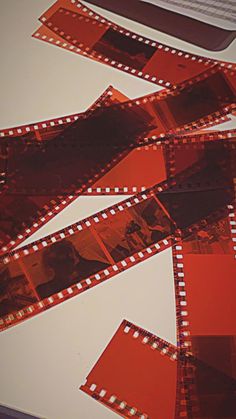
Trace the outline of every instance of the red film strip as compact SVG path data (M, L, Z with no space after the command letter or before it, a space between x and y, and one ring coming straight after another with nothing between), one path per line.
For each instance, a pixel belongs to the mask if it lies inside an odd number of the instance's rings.
M119 103L127 101L128 97L110 85L88 109L86 112L84 112L62 116L48 120L41 121L37 121L33 123L26 125L22 125L14 127L2 129L0 131L0 137L6 137L8 138L15 137L20 140L27 139L31 141L40 141L49 140L61 133L64 129L77 120L82 117L89 116L97 107L104 106L108 106L114 103Z
M7 169L5 185L8 193L20 194L27 193L45 195L49 193L67 194L73 192L77 187L80 194L84 191L88 183L92 183L104 173L104 167L120 159L127 153L127 149L143 144L143 137L155 129L155 138L162 137L167 133L179 131L183 128L187 130L193 127L196 129L203 119L209 119L209 113L212 118L219 116L220 110L227 113L235 99L234 93L224 75L221 71L216 68L209 73L199 75L196 80L185 84L174 91L156 95L149 95L141 99L98 109L88 117L81 118L51 141L37 142L2 139L1 148L7 148ZM47 165L42 175L41 167L45 160ZM101 154L101 144L104 148ZM197 95L200 100L195 100Z
M203 233L194 235L176 246L173 255L176 275L179 286L177 290L181 290L180 325L179 329L180 335L180 341L185 348L201 359L230 376L236 378L236 334L235 317L236 313L234 297L236 270L234 234L231 238L231 230L234 231L235 214L231 205L229 218L225 218L213 224Z
M33 215L40 210L41 219L45 218L41 210L43 206L43 213L48 213L52 216L69 202L84 191L92 192L90 186L94 183L123 158L128 154L128 149L137 146L130 137L131 133L127 131L127 126L135 126L135 135L145 133L143 124L149 125L149 134L153 143L159 136L163 138L164 133L160 133L160 127L153 130L146 120L153 120L162 127L168 128L162 117L166 105L168 104L172 116L168 127L183 123L182 116L176 114L177 104L175 100L180 104L192 95L199 93L203 87L211 90L220 79L223 84L219 88L226 95L230 94L223 73L213 69L210 75L204 74L198 77L194 89L190 82L183 86L178 92L165 94L150 95L139 100L126 102L122 105L115 105L101 109L98 114L81 115L78 121L49 141L35 141L37 130L24 135L20 139L16 136L9 138L4 136L1 141L2 159L4 165L8 163L8 172L4 182L5 187L7 214L3 221L5 230L3 228L3 251L8 251L7 240L12 247L26 236L22 234L21 225L25 222L24 218L32 219L33 229L27 228L27 234L39 226ZM110 143L102 155L99 164L100 170L97 166L95 171L92 158L93 154L97 163L98 157L97 149L91 148L88 141L80 154L81 162L81 174L78 173L78 159L75 149L82 146L73 136L86 133L94 146L94 136L98 129L98 125L101 132L102 141ZM208 117L199 118L198 123L184 124L185 130L200 128L205 124L221 118L222 114L229 112L230 106L215 112ZM122 141L126 134L130 140L123 144L111 144L111 133L107 131L107 118L111 121L112 133L114 124L119 124ZM211 110L216 110L225 100L229 101L229 96L221 97L217 105L211 103L200 110L206 114ZM22 193L35 196L29 202L25 202L27 199L18 196L18 205L12 204L12 194L22 195ZM20 205L23 209L19 218L16 214L12 217L10 213ZM47 179L42 179L41 163L47 161L47 169L43 172ZM189 114L185 122L194 119L199 111L192 109L193 114ZM57 195L62 195L63 190L69 195L63 199L58 200ZM67 166L59 160L67 153ZM84 172L83 167L88 160L89 153L89 164ZM72 167L76 156L76 164L73 172ZM53 211L49 208L52 201L54 207ZM114 191L118 193L119 189L114 185ZM135 187L130 185L131 191L135 192ZM120 97L115 101L124 100L124 96ZM231 91L231 100L235 97ZM12 234L7 234L10 228ZM52 182L49 186L48 178ZM122 128L121 118L124 123ZM66 170L68 165L71 170ZM175 122L172 121L175 114ZM15 219L12 227L12 219ZM62 146L64 153L61 154ZM96 185L97 190L101 187ZM140 187L144 189L145 184ZM108 138L104 138L105 133ZM118 136L115 141L119 141ZM72 193L68 190L68 186Z
M43 239L9 254L4 258L1 270L1 279L2 289L1 298L2 316L6 315L1 322L2 329L37 313L81 292L151 256L172 244L174 236L180 231L184 237L198 231L198 235L211 224L227 215L228 211L225 207L235 200L233 185L231 186L235 146L233 141L210 142L210 150L203 144L206 149L203 155L201 150L199 161L173 177L136 196ZM204 200L206 193L209 200ZM173 195L176 200L173 206ZM207 175L207 184L204 182ZM191 211L193 204L195 209Z
M48 10L43 15L40 19L43 24L33 35L36 38L40 39L69 50L78 54L83 55L128 73L168 88L193 77L217 64L218 64L229 73L235 84L235 64L210 59L173 48L130 31L110 21L76 0L59 0Z
M223 217L210 225L205 231L197 231L184 240L177 243L173 248L173 260L175 284L178 342L181 348L186 351L191 351L193 355L230 377L236 378L236 338L234 292L235 288L236 267L235 254L236 231L235 227L236 223L233 205L229 205L229 213L227 217ZM186 147L180 144L176 147L169 145L170 164L167 169L168 176L174 176L188 164L192 164L196 159L202 148L209 148L210 153L214 152L209 142L204 144ZM232 173L233 184L235 188L235 168ZM214 145L214 150L217 146L217 141Z
M178 348L128 321L124 320L88 376L85 384L79 388L87 394L124 418L161 419L178 419L182 417L195 418L224 418L227 411L227 418L235 419L236 411L236 405L232 402L236 386L236 382L213 368L187 353L183 354Z
M70 195L67 197L62 197L54 194L37 196L28 194L19 196L15 195L8 195L5 189L1 196L1 232L0 237L2 245L1 252L5 252L14 246L16 246L26 238L30 234L38 229L44 223L72 202L78 195ZM49 140L62 133L65 128L83 116L85 114L76 114L47 121L38 122L31 125L18 127L6 130L0 132L0 136L5 138L14 137L14 140L28 140L34 142ZM95 109L100 106L107 106L113 103L117 103L123 101L128 98L110 86L90 108L86 115L88 115ZM7 154L3 146L0 160L4 167ZM111 166L106 169L110 170Z
M164 158L163 148L169 144L173 144L178 148L181 142L186 145L196 143L202 143L206 141L214 141L219 138L226 141L235 136L235 130L229 131L205 133L184 136L177 136L149 146L139 147L130 152L125 159L120 162L92 186L84 192L89 195L132 194L142 192L147 188L166 179L165 159ZM5 242L2 248L3 253L18 245L55 215L76 199L78 195L70 195L64 198L59 196L51 197L24 196L18 197L2 197L1 204L2 218L1 222L2 242ZM136 170L137 166L143 168L142 173ZM19 213L19 207L22 209Z

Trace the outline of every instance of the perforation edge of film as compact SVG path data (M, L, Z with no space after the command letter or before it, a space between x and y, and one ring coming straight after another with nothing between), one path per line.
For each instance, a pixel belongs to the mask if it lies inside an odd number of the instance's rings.
M229 213L228 218L230 229L231 238L233 251L235 260L236 263L236 214L235 203L234 203L230 205L228 205Z
M185 280L184 263L184 257L183 248L182 244L181 237L175 239L179 241L172 247L172 254L173 268L175 288L176 304L176 313L177 331L178 343L180 347L187 352L191 352L191 346L189 324L189 317L187 301L187 297Z

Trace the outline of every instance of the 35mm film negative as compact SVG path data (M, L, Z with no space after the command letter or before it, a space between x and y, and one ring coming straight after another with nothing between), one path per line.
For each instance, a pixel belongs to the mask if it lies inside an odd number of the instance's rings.
M195 335L193 344L196 350L198 343L203 355L212 351L209 345L215 346L215 356L217 360L217 346L223 345L228 362L234 370L236 364L234 358L235 347L234 338L236 330L233 320L235 316L233 303L231 299L236 271L235 254L235 222L234 205L229 205L229 216L216 221L203 232L197 232L191 235L182 242L173 247L173 260L175 279L175 286L177 295L176 301L182 300L177 308L177 320L180 344L189 350L192 345L191 334ZM194 162L205 147L209 148L209 153L214 153L210 143L187 147L179 143L177 147L170 143L168 151L170 157L166 172L169 177L174 176L181 170ZM192 334L191 328L191 320L195 314L196 325ZM227 345L223 343L223 335L228 343L228 355L226 349ZM225 278L223 289L221 278ZM232 179L235 185L235 173ZM212 147L216 150L217 142ZM220 355L217 364L220 366ZM188 286L192 291L188 294ZM221 303L222 311L218 310ZM185 261L187 265L185 270Z
M38 121L30 124L7 128L0 130L0 137L6 137L8 138L15 137L21 140L27 139L31 141L40 141L49 140L53 138L65 129L69 125L78 120L84 112L78 113L62 116L48 120ZM110 85L88 109L86 112L87 117L96 107L103 106L108 106L113 103L117 103L128 100L128 97Z
M234 180L235 143L224 140L201 144L201 148L197 151L200 155L199 159L176 175L150 189L71 226L32 244L6 255L3 260L1 273L2 281L2 316L6 315L1 323L2 328L7 327L37 313L87 289L172 245L176 236L187 237L195 232L199 234L213 223L226 217L229 211L227 207L235 201Z
M192 145L221 139L225 141L235 136L235 130L219 132L209 132L198 134L193 134L186 136L178 136L157 142L152 145L137 148L132 151L113 168L84 192L88 195L109 195L120 194L127 195L145 191L149 187L166 179L166 165L164 153L164 149L167 145L172 144L178 148L182 142L187 147L190 143ZM3 253L18 245L55 215L76 199L78 195L70 195L66 197L57 196L53 197L47 196L23 196L19 197L14 195L10 197L6 196L2 196L1 201L1 229L2 253ZM142 172L136 170L137 166L142 168Z
M230 72L230 76L235 84L235 64L210 59L173 48L130 31L110 21L76 0L59 0L48 10L41 16L40 21L44 24L33 35L34 37L67 49L71 51L88 57L151 82L167 88L174 86L183 81L189 79L210 68L216 64Z
M53 194L42 195L26 194L20 196L12 194L9 196L5 183L2 180L1 209L1 233L0 237L2 246L1 252L5 252L14 246L16 246L26 238L27 234L36 231L43 223L47 221L77 198L77 194L64 197ZM23 126L1 131L1 136L9 140L13 136L15 140L23 141L26 140L35 143L52 139L59 135L68 126L81 117L81 114L76 114L47 121L38 122L31 125ZM87 115L99 106L119 102L126 99L126 97L110 86L91 107L87 113ZM5 167L8 154L7 148L2 145L1 161ZM108 167L103 169L104 173L112 168L112 164Z
M4 186L8 194L20 194L24 193L39 194L67 194L73 192L77 187L82 193L88 182L93 183L96 177L102 176L104 167L127 152L128 148L142 145L144 136L155 129L157 134L155 138L165 137L165 133L179 132L183 126L187 131L190 126L196 129L201 120L213 114L218 117L220 108L223 112L228 112L235 98L234 94L221 71L214 69L209 74L205 73L200 75L196 80L171 93L165 93L164 98L159 95L149 95L139 100L112 105L108 107L99 108L87 117L81 118L50 141L39 142L24 140L2 138L1 145L2 150L7 149L7 155L5 159L6 170ZM46 164L44 174L40 170L42 163ZM98 153L103 145L103 153ZM199 101L195 100L196 95L199 96ZM222 96L217 96L219 91ZM209 96L209 101L204 100ZM76 170L73 168L77 163ZM191 107L187 108L188 103ZM63 148L63 157L61 152Z
M139 100L131 101L101 108L101 101L97 103L96 111L83 114L72 124L67 127L61 132L59 127L61 119L57 121L56 138L53 128L53 133L49 130L44 131L46 123L42 123L42 130L38 130L38 126L21 136L4 135L1 140L1 160L4 167L2 185L4 196L9 202L1 204L7 207L7 214L3 221L6 230L11 231L3 241L3 251L8 250L9 244L13 246L25 237L22 233L21 225L27 220L32 219L34 226L38 228L36 212L43 218L42 212L53 215L62 207L57 197L66 194L65 198L59 200L64 202L63 206L74 199L73 195L79 195L85 191L91 191L91 186L108 171L126 156L129 150L159 140L164 140L166 129L171 134L169 128L185 122L183 130L202 128L207 123L217 121L225 114L229 112L230 106L217 111L226 102L234 100L234 96L221 71L215 69L198 77L192 86L193 81L187 83L174 92L149 95ZM201 93L202 89L212 91L216 84L225 97L221 96L216 104L214 95L207 105L203 99L194 104L189 115L178 115L179 106L197 95ZM13 203L16 194L23 209L20 221L18 216L9 214L16 207ZM49 132L50 141L38 141L37 131L41 137L46 138ZM99 158L98 153L101 141L105 150ZM116 93L116 101L125 100L125 97ZM46 162L47 166L42 175L41 164ZM114 126L118 125L119 129L114 139ZM25 201L24 195L31 196L30 203ZM135 192L135 185L130 185L131 192ZM195 119L199 117L198 122L186 123ZM49 209L51 201L54 206L53 210ZM82 162L78 173L78 161ZM119 191L114 184L114 192ZM202 117L213 111L210 116ZM107 187L112 191L112 184ZM98 132L100 140L97 145ZM202 105L201 109L193 109ZM143 138L147 132L149 137ZM112 103L106 100L106 105ZM133 140L137 136L137 143ZM98 192L100 186L96 185ZM12 227L12 219L15 219ZM176 127L174 131L180 130ZM164 132L160 132L164 127ZM168 117L168 108L170 112Z
M173 261L176 301L176 313L178 346L184 351L192 354L213 368L219 373L224 373L228 380L236 378L236 339L234 294L236 273L235 246L236 238L234 205L228 205L229 213L227 217L223 217L210 225L205 231L198 231L181 241L179 236L179 241L173 247ZM168 176L175 176L183 166L179 163L194 161L201 148L198 144L195 149L187 148L180 144L176 148L169 143L169 152L171 156L170 163L167 169ZM235 399L233 391L227 402L220 407L215 402L213 395L202 404L206 412L208 407L213 409L215 417L234 417L235 411Z
M204 233L193 235L173 247L173 260L175 275L176 291L179 296L177 302L179 341L181 346L212 366L231 377L236 378L236 359L235 355L236 345L235 309L234 298L236 270L235 249L235 214L233 206L229 206L229 217L223 218L210 226Z
M234 399L236 381L204 362L147 331L129 322L124 320L86 379L86 383L79 388L97 401L116 412L120 416L126 418L158 419L201 418L234 418L236 413L236 406Z

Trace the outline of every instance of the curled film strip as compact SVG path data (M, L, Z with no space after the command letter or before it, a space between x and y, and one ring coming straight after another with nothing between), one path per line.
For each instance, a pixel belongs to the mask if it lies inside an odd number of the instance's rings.
M151 82L158 84L163 87L169 88L185 80L193 77L216 64L229 73L231 78L235 80L235 64L214 60L200 56L194 55L188 52L179 50L139 35L120 26L110 21L76 0L65 0L63 1L58 1L48 10L41 16L40 21L44 24L32 35L36 38L43 40L71 51L88 57Z
M233 379L193 356L187 352L183 353L180 349L147 331L129 322L124 320L87 377L86 382L79 388L94 399L125 418L159 419L200 418L207 417L224 419L227 411L227 417L232 419L235 417L236 409L233 399L236 383Z
M205 144L199 144L207 149L197 162L168 180L161 183L152 188L69 227L13 252L8 253L3 259L1 272L3 289L1 296L2 300L2 314L1 327L5 328L56 304L85 290L151 256L173 244L175 236L181 231L183 237L187 237L197 231L205 230L209 225L225 217L228 213L227 205L235 200L234 189L229 180L233 177L232 169L235 156L235 144L232 139L232 143L221 141L210 142L212 154ZM195 211L191 212L192 205L196 206ZM210 202L204 200L206 193ZM176 199L173 207L173 195Z

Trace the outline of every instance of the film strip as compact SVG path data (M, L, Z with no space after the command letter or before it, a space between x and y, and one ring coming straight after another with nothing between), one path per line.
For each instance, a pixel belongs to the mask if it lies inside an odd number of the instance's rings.
M233 419L236 413L236 406L233 400L236 382L217 370L188 353L184 353L173 345L145 330L129 322L124 320L86 379L86 383L79 388L97 401L111 409L122 417L127 418L131 417L146 419L178 419L182 417L195 418L223 418L227 417Z
M62 197L59 195L43 195L39 196L27 194L20 197L12 195L8 196L6 190L3 190L1 197L1 237L2 247L1 252L5 252L14 246L16 246L26 238L28 234L33 232L42 226L43 223L47 221L77 198L77 195L70 195L67 197ZM2 137L12 138L19 140L26 139L36 143L40 141L50 140L62 132L69 125L70 125L79 118L82 114L76 114L69 116L63 117L48 121L38 122L28 126L22 126L2 131L0 133ZM99 106L103 106L119 102L126 99L124 95L110 86L91 107L89 111L87 111L87 115ZM3 152L1 156L5 165L5 155ZM110 170L110 167L106 169Z
M157 84L163 87L169 88L177 85L177 84L193 77L217 64L225 71L229 72L233 83L235 83L235 64L207 58L176 49L145 37L128 30L110 21L76 0L59 0L48 10L41 16L40 21L44 24L33 35L34 37L69 50L76 53L111 66L115 68Z
M128 100L128 97L110 85L88 109L86 112L82 112L59 117L48 120L41 121L37 121L33 123L9 128L1 129L0 132L0 137L6 137L8 138L15 137L20 140L28 139L31 141L40 141L49 140L53 138L60 133L68 126L79 119L83 114L83 117L88 116L92 112L98 107L103 106L108 106L114 103L119 103Z
M226 141L235 137L235 130L218 132L209 132L185 136L178 136L157 142L152 145L137 148L131 151L118 165L113 168L93 185L86 190L83 194L92 195L98 195L133 194L141 192L155 184L160 182L166 179L165 157L163 152L163 148L172 143L177 148L181 142L186 145L221 139ZM64 198L59 196L51 197L45 197L45 201L42 201L44 197L28 196L22 196L20 201L18 196L9 200L9 196L5 198L7 202L2 198L1 204L2 218L1 222L2 242L6 241L2 247L2 254L8 251L13 247L15 247L32 234L49 220L77 198L77 195L70 195ZM137 166L143 168L142 172L136 170ZM19 207L21 208L20 214Z
M176 280L178 284L177 293L181 288L181 304L179 320L180 341L182 346L203 360L232 377L236 378L236 345L235 312L234 297L236 268L234 238L230 230L234 230L235 214L232 206L229 206L230 215L215 223L200 236L196 235L179 243L175 246L173 254Z
M3 155L2 161L5 166L8 162L8 174L3 182L5 193L9 202L6 203L7 209L6 217L3 221L5 224L5 230L13 230L13 234L2 239L3 242L2 247L3 251L8 251L9 245L12 247L26 236L22 234L21 224L24 223L24 215L27 220L32 219L33 229L26 228L28 234L37 229L39 225L34 216L37 211L37 218L45 218L42 214L41 209L43 205L43 212L52 216L65 205L77 196L86 191L91 194L91 189L90 185L94 183L127 155L129 148L136 148L140 145L156 142L159 137L163 142L165 134L161 133L154 135L153 125L149 126L149 135L151 135L151 139L144 138L139 131L140 143L136 144L132 142L131 133L120 130L120 137L123 141L125 134L129 140L124 144L114 144L110 147L106 147L106 153L103 153L99 162L99 168L94 169L93 155L97 163L98 157L97 149L86 146L80 154L81 162L81 176L79 182L80 186L75 184L75 178L77 179L79 175L77 167L78 165L78 158L76 158L74 172L72 169L72 161L76 155L74 148L81 148L83 144L79 143L76 139L72 141L73 136L77 131L77 124L82 130L82 134L89 131L92 143L96 131L97 135L97 124L102 121L100 125L101 139L105 131L108 137L104 141L105 146L107 141L111 143L105 116L110 120L110 127L114 133L113 126L118 123L121 128L121 115L123 119L125 130L127 130L127 126L134 126L134 119L137 126L136 136L139 130L144 134L142 123L142 117L146 122L155 119L155 124L160 122L162 113L166 104L160 100L164 96L157 93L157 95L150 95L139 100L125 102L124 104L116 104L102 109L98 105L99 114L94 116L94 112L89 115L82 115L79 120L70 125L66 130L49 141L33 141L38 136L30 132L30 138L24 135L19 139L17 135L9 139L8 136L1 139L1 147ZM189 97L189 93L197 94L199 88L206 87L205 82L211 90L220 79L223 83L219 90L224 90L226 95L229 94L228 88L223 75L217 70L212 70L210 75L204 74L200 76L195 80L196 84L196 90L189 87L192 83L183 86L176 98L179 103ZM204 118L199 118L198 123L184 124L184 130L201 128L206 123L217 121L225 114L229 112L229 106ZM21 194L34 195L34 199L30 199L30 203L20 202L26 198L18 197L18 205L12 205L12 195ZM15 212L13 217L8 213L18 207L19 204L22 208L23 220L18 217ZM165 99L170 100L169 106L172 114L177 104L174 107L172 102L173 96L164 94ZM120 187L110 185L105 187L105 190L120 193ZM42 179L41 165L47 160L48 170L44 170L44 175L47 179ZM124 192L135 192L135 185L130 185L128 189L124 185ZM64 155L67 151L67 157L66 161L69 166L70 171L61 160ZM54 198L58 195L62 195L63 188L65 189L66 197L59 200ZM205 113L209 112L209 108L216 109L214 104L210 103L204 111ZM175 123L181 124L181 116L175 116ZM192 119L196 118L196 114L193 109L193 114L189 114L188 118ZM100 186L96 185L95 189L100 192ZM221 106L222 95L219 102L216 106ZM227 100L233 100L233 92L230 99L227 95ZM73 177L68 179L68 171ZM49 210L52 202L54 209ZM12 154L10 159L8 156L11 150ZM141 185L140 189L143 190L145 185ZM56 160L56 167L52 167ZM15 224L12 227L12 218ZM53 183L49 185L48 179ZM173 120L169 123L173 126ZM83 168L86 165L86 173ZM40 199L37 199L37 195L40 195ZM111 112L114 119L111 119ZM87 164L89 155L89 165ZM159 119L156 117L159 113ZM48 194L51 196L48 200ZM129 124L126 123L128 118ZM119 137L114 140L118 141ZM61 152L63 146L63 154ZM50 189L45 189L45 186ZM6 154L6 147L8 151ZM7 195L10 194L11 198ZM159 125L157 129L159 131Z
M194 84L185 84L180 90L170 94L166 93L162 99L159 95L149 95L141 99L98 109L88 117L82 118L69 127L60 135L50 141L38 142L18 141L3 138L1 144L2 149L7 148L5 186L9 194L19 194L26 193L46 195L50 193L67 194L73 192L76 187L81 194L85 189L88 182L93 183L95 179L104 174L104 166L110 165L112 161L116 161L126 153L129 147L135 147L143 144L143 136L154 129L160 138L171 132L178 131L183 127L187 130L191 127L197 128L202 119L208 119L213 114L218 116L223 104L230 105L223 108L227 113L235 98L234 94L221 71L214 69L209 74L205 73L198 77ZM41 167L46 161L46 167L42 175ZM189 104L193 106L186 111L185 107ZM101 154L101 144L104 148ZM222 96L217 96L220 91ZM200 98L197 102L196 96ZM209 95L210 99L205 100Z
M236 331L234 319L235 315L234 295L236 271L235 254L235 227L236 223L235 219L234 204L228 206L229 214L209 225L207 229L201 232L196 232L182 240L178 236L178 242L172 247L176 302L176 314L178 345L181 350L192 354L229 378L236 379ZM183 162L194 162L202 147L211 147L210 142L185 148L180 143L177 147L169 146L170 163L167 168L168 177L175 176L183 166ZM234 417L231 413L231 409L235 408L233 392L228 400L229 408L225 404L221 407L217 417ZM205 401L204 409L213 408L214 399L212 394L212 400ZM235 189L235 174L233 169L232 178ZM213 149L218 148L216 142Z
M235 142L218 141L210 142L210 153L206 144L202 144L206 149L197 162L186 168L175 176L135 196L56 233L8 254L3 258L1 271L2 285L1 301L2 314L1 327L5 328L90 288L172 245L175 237L181 233L185 238L195 232L199 234L213 223L225 217L228 213L227 206L235 200L234 188L231 184L234 176ZM207 193L208 200L204 200ZM195 211L191 211L194 204Z

